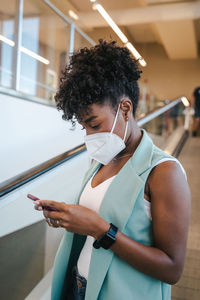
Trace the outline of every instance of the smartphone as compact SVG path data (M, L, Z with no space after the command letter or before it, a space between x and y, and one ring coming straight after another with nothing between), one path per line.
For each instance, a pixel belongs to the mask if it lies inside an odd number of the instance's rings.
M27 194L27 197L34 201L39 200L41 200L39 198L31 194ZM50 211L57 211L57 210L51 207L46 206L42 206L42 208Z

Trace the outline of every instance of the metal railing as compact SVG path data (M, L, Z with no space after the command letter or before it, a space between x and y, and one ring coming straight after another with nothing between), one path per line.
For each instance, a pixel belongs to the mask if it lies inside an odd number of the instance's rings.
M138 126L141 126L152 120L158 116L165 112L176 105L182 102L181 97L164 106L160 108L157 108L150 112L146 114L142 114L141 117L140 115L137 121Z

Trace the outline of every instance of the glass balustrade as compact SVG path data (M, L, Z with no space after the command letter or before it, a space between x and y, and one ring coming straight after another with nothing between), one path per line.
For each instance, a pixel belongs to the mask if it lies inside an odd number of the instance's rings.
M69 51L75 51L85 46L89 47L95 43L83 32L78 27L74 26L72 31L71 25L74 21L67 18L63 18L61 13L57 10L53 9L42 0L28 0L24 1L23 10L23 16L18 23L20 13L15 0L10 0L6 1L0 0L1 13L0 16L0 86L15 89L23 94L31 96L45 100L43 103L54 102L54 96L59 84L59 79L69 59ZM20 37L20 44L17 49L16 39ZM16 66L18 62L18 74L16 74ZM73 39L70 38L73 34Z
M0 0L0 85L4 87L11 88L13 83L14 56L15 38L15 25L16 5L16 1L14 0Z
M182 102L179 102L178 104L156 117L151 120L143 125L141 126L149 133L153 140L156 145L161 148L164 149L167 144L177 128L182 127L184 126L185 118L185 111L186 109Z

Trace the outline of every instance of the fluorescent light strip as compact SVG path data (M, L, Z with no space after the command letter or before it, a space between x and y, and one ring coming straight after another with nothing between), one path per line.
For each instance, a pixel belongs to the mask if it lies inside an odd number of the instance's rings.
M147 65L146 61L143 59L139 53L135 48L130 42L126 43L125 45L131 52L135 58L139 60L140 65L144 67Z
M134 47L128 40L127 38L116 24L105 10L102 5L98 4L94 4L94 6L102 16L115 32L119 37L125 45L131 52L135 58L139 60L140 65L144 67L147 65L146 61L143 59L139 53ZM91 2L95 2L95 0L94 1L90 0Z
M126 37L120 29L112 19L102 6L103 5L98 4L94 4L94 5L99 12L102 16L115 32L119 37L122 41L123 43L127 43L128 41L127 37Z
M49 60L46 59L32 51L31 51L26 48L22 46L20 48L21 51L30 56L36 59L45 64L49 64L50 63ZM0 40L13 47L15 46L15 42L7 38L2 35L0 35Z
M125 46L131 51L133 55L136 59L140 59L141 57L141 56L137 50L135 48L129 41L128 44L127 42Z
M139 62L141 66L145 67L147 64L145 60L143 59L139 59Z

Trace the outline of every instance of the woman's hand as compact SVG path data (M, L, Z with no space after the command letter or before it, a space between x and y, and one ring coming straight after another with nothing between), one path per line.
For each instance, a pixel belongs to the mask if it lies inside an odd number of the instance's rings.
M96 240L103 234L109 230L110 225L94 211L83 206L79 205L70 205L63 202L59 202L48 200L36 200L35 203L35 210L43 210L43 214L47 222L50 226L57 227L64 227L67 231L77 233L83 235L88 235L93 236ZM48 210L49 207L58 211L52 211Z

